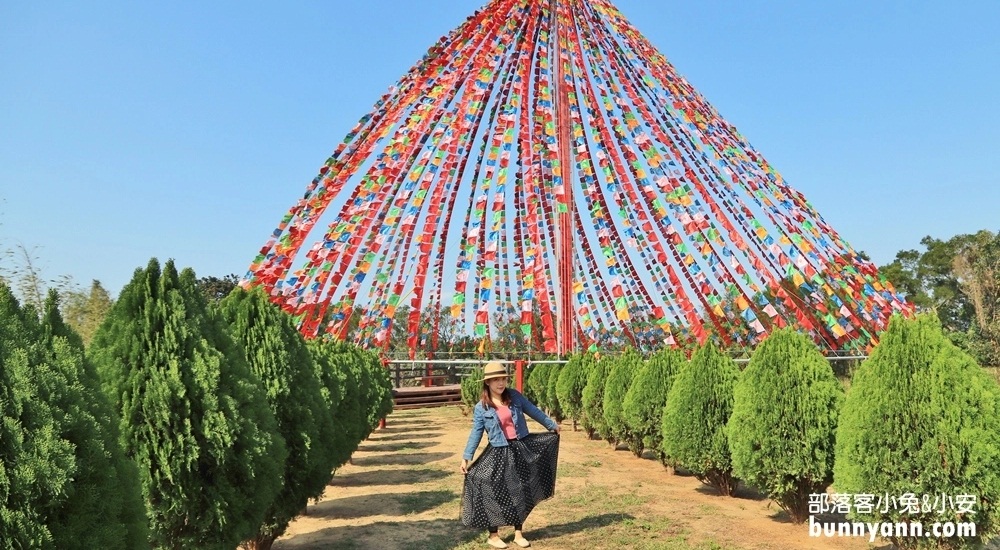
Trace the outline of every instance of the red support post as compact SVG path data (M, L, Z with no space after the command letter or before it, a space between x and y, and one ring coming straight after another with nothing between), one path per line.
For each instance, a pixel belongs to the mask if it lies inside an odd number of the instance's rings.
M515 361L515 387L519 392L523 392L524 361L519 359Z
M557 310L557 316L559 327L557 337L557 351L562 358L575 351L575 314L573 286L575 251L575 224L576 208L573 193L573 160L571 156L570 95L566 80L565 64L569 63L569 58L564 58L562 46L563 38L558 16L559 0L553 0L551 13L553 21L555 79L556 95L555 124L557 132L559 171L562 181L566 211L556 213L556 249L559 296Z

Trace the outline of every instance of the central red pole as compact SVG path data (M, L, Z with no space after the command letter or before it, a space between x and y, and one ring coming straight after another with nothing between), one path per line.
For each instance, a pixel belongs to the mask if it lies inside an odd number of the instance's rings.
M575 229L576 211L573 193L571 145L570 100L570 86L566 79L572 70L569 66L568 47L563 48L563 43L568 40L561 27L558 14L559 0L553 0L551 4L555 43L556 93L555 125L557 133L559 172L564 190L564 211L557 211L557 245L559 295L557 316L559 325L559 332L557 336L557 349L560 356L568 355L575 350L575 313L573 287L575 251Z

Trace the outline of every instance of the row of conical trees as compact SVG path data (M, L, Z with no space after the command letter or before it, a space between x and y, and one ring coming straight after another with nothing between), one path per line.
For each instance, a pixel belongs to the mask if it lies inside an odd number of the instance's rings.
M889 538L901 548L964 548L993 536L1000 527L1000 392L997 381L948 340L935 317L923 316L913 319L894 318L881 341L848 382L837 380L825 358L810 339L790 329L775 332L755 350L744 370L712 345L696 350L689 361L678 351L662 351L646 359L633 352L596 359L590 355L575 356L565 365L539 365L529 373L525 392L554 416L579 422L589 435L627 446L638 456L646 449L654 451L666 466L683 468L727 495L732 495L741 481L768 495L796 521L805 521L820 495L830 490L843 495L876 495L901 500L912 494L922 502L919 510L907 506L856 507L848 515L852 520L870 522L975 522L977 536L962 538ZM954 506L955 498L974 496L975 506Z
M20 305L7 286L0 286L0 539L3 548L201 549L268 548L310 500L321 496L334 470L345 462L392 407L391 381L375 356L339 342L302 339L291 318L270 303L263 292L237 289L220 302L210 304L196 286L195 273L153 260L143 269L138 269L88 346L60 318L57 294L51 293L42 313Z

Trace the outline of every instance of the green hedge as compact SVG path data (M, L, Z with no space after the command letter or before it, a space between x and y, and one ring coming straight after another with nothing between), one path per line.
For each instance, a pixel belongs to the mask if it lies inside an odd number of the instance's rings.
M727 427L734 474L764 491L798 523L808 518L808 502L811 494L823 493L832 479L834 455L834 440L839 409L844 397L842 387L834 376L829 364L810 338L791 329L781 329L771 334L754 352L747 367L735 388L733 410Z
M1000 391L995 380L946 338L935 315L923 315L912 321L895 316L870 357L856 370L838 427L834 485L838 492L851 494L930 495L934 500L942 496L974 495L978 501L972 513L960 514L948 506L944 515L936 511L903 512L897 509L864 511L853 510L852 517L858 521L873 522L919 521L926 526L938 521L975 522L978 536L972 539L948 538L907 538L891 540L901 548L965 548L995 536L1000 503Z

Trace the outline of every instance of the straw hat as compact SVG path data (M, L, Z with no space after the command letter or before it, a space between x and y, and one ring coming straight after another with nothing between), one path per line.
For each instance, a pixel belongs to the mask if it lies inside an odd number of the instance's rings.
M507 378L508 374L503 364L496 361L487 363L484 367L484 372L483 381L495 378Z

